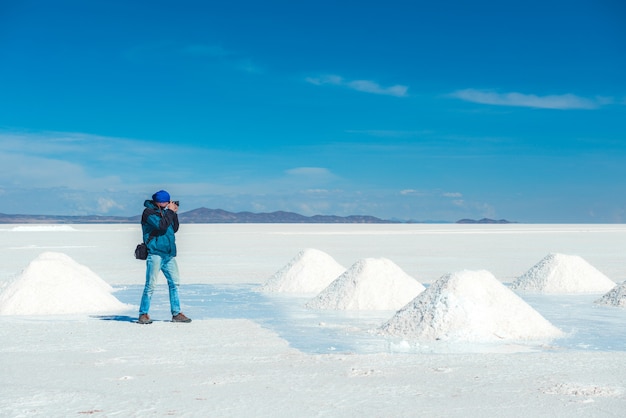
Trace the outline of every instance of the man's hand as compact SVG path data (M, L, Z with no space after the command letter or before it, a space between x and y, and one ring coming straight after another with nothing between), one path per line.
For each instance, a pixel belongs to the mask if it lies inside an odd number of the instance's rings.
M168 209L173 210L171 211L177 212L178 210L178 205L176 205L173 201L168 204Z

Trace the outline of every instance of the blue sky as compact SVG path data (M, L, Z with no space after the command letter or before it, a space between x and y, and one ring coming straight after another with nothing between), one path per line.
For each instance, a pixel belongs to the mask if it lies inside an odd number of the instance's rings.
M141 213L143 200L162 187L182 202L182 211L202 207L259 212L283 210L304 214L371 215L387 219L456 221L461 218L503 218L523 222L613 223L626 221L626 5L619 0L439 1L225 1L15 1L0 2L0 183L3 214L132 215Z

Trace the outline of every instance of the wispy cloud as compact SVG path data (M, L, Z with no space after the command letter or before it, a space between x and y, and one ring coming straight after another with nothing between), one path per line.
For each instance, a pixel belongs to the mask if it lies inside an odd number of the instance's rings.
M286 170L286 175L302 178L317 179L327 179L335 177L331 171L326 168L318 167L299 167Z
M431 196L449 198L461 198L463 197L462 193L456 192L443 192L439 190L426 190L408 189L404 189L400 191L400 195L409 196Z
M429 194L415 189L404 189L400 191L400 194L406 196L425 196Z
M347 80L340 76L336 75L327 75L320 77L310 77L306 78L306 82L316 85L334 85L348 88L354 90L367 93L392 96L397 97L406 97L408 94L408 86L400 85L396 85L385 87L371 80Z
M4 206L4 213L111 214L123 214L141 200L148 191L174 184L187 177L184 170L170 170L169 174L161 170L155 170L155 161L161 161L163 154L172 156L166 163L171 167L187 167L195 155L205 160L225 160L211 152L178 144L152 144L148 147L146 142L132 139L99 136L81 133L0 131L0 182L4 195L9 197Z
M525 94L516 92L506 93L500 93L492 91L472 89L457 90L449 95L452 97L466 101L476 103L500 106L509 106L567 110L568 109L596 109L603 105L609 104L613 102L611 98L599 97L592 99L582 97L572 94L554 95L540 96L532 94Z
M124 206L119 204L114 200L110 198L107 198L99 197L97 203L98 201L98 206L104 213L108 213L109 212L113 209L124 209Z

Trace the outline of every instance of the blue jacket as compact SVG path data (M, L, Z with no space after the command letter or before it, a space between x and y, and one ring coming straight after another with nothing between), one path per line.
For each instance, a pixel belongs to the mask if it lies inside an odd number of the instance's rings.
M177 254L175 239L175 234L179 228L179 222L177 213L168 209L164 210L160 208L151 200L146 200L144 203L145 208L143 212L141 221L143 236L143 240L147 245L149 254L154 254L162 256L168 256L175 257Z

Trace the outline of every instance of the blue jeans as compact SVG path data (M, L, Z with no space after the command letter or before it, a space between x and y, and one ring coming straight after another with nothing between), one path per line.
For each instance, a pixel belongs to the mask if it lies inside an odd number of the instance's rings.
M146 281L142 296L139 312L140 315L148 313L150 308L151 300L155 287L158 274L161 270L167 279L169 290L169 296L171 312L173 316L177 315L180 311L180 304L178 292L179 280L180 277L177 263L175 257L171 257L167 256L163 257L155 254L149 254L146 263Z

